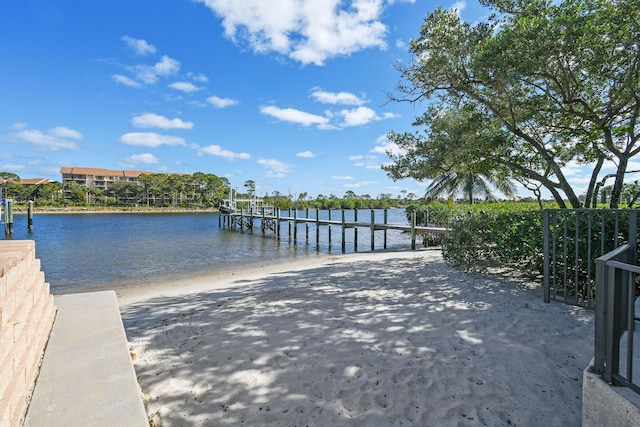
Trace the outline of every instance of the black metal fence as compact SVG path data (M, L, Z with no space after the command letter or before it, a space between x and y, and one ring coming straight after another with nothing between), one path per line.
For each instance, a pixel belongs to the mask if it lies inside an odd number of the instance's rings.
M640 385L634 377L634 341L635 322L639 320L636 316L635 311L637 287L636 279L640 273L640 267L636 264L637 256L637 250L635 242L631 244L625 244L595 260L596 266L596 313L595 320L596 324L595 347L593 372L600 374L604 380L609 383L626 386L640 394Z
M543 211L544 291L545 303L554 300L590 308L595 308L596 292L596 274L595 259L627 243L637 248L639 210L621 209L555 209Z

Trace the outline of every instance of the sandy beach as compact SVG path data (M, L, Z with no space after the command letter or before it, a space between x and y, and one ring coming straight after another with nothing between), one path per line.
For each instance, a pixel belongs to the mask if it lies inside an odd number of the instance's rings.
M557 303L544 304L541 289L500 277L461 273L445 265L438 249L411 251L350 254L275 266L257 266L247 271L201 278L156 289L133 290L118 296L128 338L137 355L134 365L153 420L157 425L172 426L580 426L582 374L593 353L593 312Z

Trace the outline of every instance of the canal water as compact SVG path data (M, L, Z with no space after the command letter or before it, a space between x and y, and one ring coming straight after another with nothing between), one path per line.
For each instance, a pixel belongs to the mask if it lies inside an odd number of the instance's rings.
M40 259L46 282L50 282L52 293L57 294L140 286L232 270L240 270L250 264L265 264L342 254L341 227L332 226L330 246L328 227L320 227L320 245L316 245L315 225L309 225L309 239L307 243L305 225L298 224L297 240L293 240L293 225L289 237L289 226L283 221L279 240L272 231L262 233L259 226L252 231L220 226L219 216L214 213L155 213L151 214L133 213L97 214L40 214L36 211L33 221L33 232L27 232L27 215L14 215L14 234L0 236L5 239L22 240L27 239L36 241L36 257ZM410 237L398 231L387 231L387 243L389 249L410 248ZM357 252L370 252L371 236L368 228L359 228L357 238ZM389 209L388 224L407 224L404 209ZM346 232L346 254L355 252L355 232L349 228ZM359 210L358 222L370 222L370 210ZM375 231L376 250L383 248L383 231ZM383 223L383 210L375 210L375 222ZM341 211L332 211L332 219L341 220ZM346 221L353 221L353 211L346 211ZM320 211L320 218L328 218L328 211ZM299 211L299 217L304 216L304 211Z

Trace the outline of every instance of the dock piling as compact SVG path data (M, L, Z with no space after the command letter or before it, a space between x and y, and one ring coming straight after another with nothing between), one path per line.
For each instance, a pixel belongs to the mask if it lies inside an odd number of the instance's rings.
M297 244L297 234L298 226L297 228L298 223L297 218L298 214L298 210L296 207L293 211L293 215L294 233L293 241L294 239L294 244Z
M316 247L320 246L319 245L320 239L320 231L319 212L319 208L316 208Z
M29 200L28 205L28 214L27 229L29 232L33 231L33 214L34 202Z
M356 227L354 227L354 249L357 253L358 245L358 228ZM358 221L358 210L356 207L354 210L354 222L357 223Z
M4 220L5 224L5 234L8 235L12 235L13 233L13 200L9 199L7 201L6 199L5 216Z
M342 253L345 253L346 251L345 233L346 225L345 211L343 208L341 212L342 222L341 230L342 236L341 235L342 239L341 245Z
M347 214L345 209L341 209L341 217L338 221L333 219L333 210L328 210L328 219L320 219L320 209L316 207L315 218L309 216L309 209L305 209L305 215L301 216L298 209L288 209L288 216L283 216L280 208L275 208L268 213L262 208L261 216L257 214L250 208L248 212L241 208L237 213L219 214L219 226L227 224L234 228L238 227L242 230L246 228L253 232L254 220L261 220L261 232L265 235L267 227L273 231L279 242L281 237L281 221L286 221L288 225L289 242L298 245L298 227L301 221L305 223L305 235L306 243L309 244L309 225L315 222L316 232L316 247L320 247L320 228L326 226L328 230L327 238L329 251L331 251L332 239L332 226L341 226L341 252L346 254L346 237L347 229L354 228L354 251L358 252L358 228L369 228L371 240L371 251L375 251L375 231L383 231L384 237L384 249L387 249L387 230L394 230L401 231L410 235L412 250L416 250L416 239L418 235L424 235L430 233L446 233L451 230L445 228L417 225L417 214L415 210L410 212L408 224L388 224L388 209L383 209L383 223L376 223L376 212L371 209L369 222L358 222L359 217L357 208L353 213L353 220L347 220ZM5 214L5 232L12 231L12 206L8 204Z
M371 246L371 250L373 253L375 246L375 212L372 208L371 212L370 221Z
M411 214L411 246L412 250L416 250L416 211L412 209Z

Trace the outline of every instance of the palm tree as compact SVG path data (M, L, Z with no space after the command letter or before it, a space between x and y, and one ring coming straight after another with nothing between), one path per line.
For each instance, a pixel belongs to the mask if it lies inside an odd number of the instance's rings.
M451 172L436 177L426 190L425 197L430 198L436 198L444 194L451 197L458 193L462 192L468 200L469 204L473 204L474 197L478 195L484 196L487 201L495 201L494 189L506 196L513 197L516 193L516 189L514 183L509 179L494 173Z

